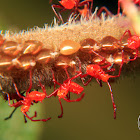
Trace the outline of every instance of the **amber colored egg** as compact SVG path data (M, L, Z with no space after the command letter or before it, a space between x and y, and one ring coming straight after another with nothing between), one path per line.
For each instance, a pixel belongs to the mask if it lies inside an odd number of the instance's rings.
M27 40L29 41L25 41L25 43L23 45L24 50L23 54L31 54L35 55L36 54L40 51L43 46L43 43L39 42L41 41L31 40Z
M2 51L6 54L13 56L15 56L19 54L22 50L21 44L16 43L18 42L12 41L5 41L3 45L2 46Z
M92 50L94 50L95 51L100 49L101 47L101 45L97 42L94 40L90 38L86 38L88 39L85 39L80 42L81 46L80 50L84 52L88 52Z
M60 53L64 55L70 55L76 53L81 47L82 46L78 43L74 41L70 40L67 40L63 41L60 45Z
M76 63L75 61L71 59L66 56L59 56L57 60L56 61L55 66L58 67L65 68L69 66L72 67L74 67Z
M31 68L35 66L36 65L35 58L34 56L28 54L24 54L26 55L23 55L19 57L12 60L13 65L17 68L19 69L23 69L26 70Z
M8 70L12 65L12 60L13 58L12 57L2 53L0 55L0 70L6 70L7 69Z
M42 63L46 64L47 63L51 60L51 53L50 55L51 51L52 50L46 49L41 50L37 55L36 58L36 62Z
M94 57L92 61L94 62L92 63L96 63L94 64L99 63L103 60L101 57L97 56L95 57Z
M128 63L130 58L130 55L126 52L125 51L122 57L122 52L117 52L113 55L114 61L115 64L119 64L120 65L122 61L122 58L124 63Z
M100 42L102 45L102 50L108 50L113 51L111 50L117 49L121 47L121 44L119 44L119 41L115 38L111 36L107 36L103 38Z

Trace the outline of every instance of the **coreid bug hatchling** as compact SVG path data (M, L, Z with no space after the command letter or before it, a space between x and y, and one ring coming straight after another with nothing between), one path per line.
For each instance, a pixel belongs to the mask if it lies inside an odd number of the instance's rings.
M63 84L58 83L55 78L54 75L53 71L52 70L53 76L53 81L55 86L56 84L60 86L59 88L54 91L54 92L49 95L47 95L47 98L49 98L54 95L55 97L57 94L58 98L61 108L61 114L57 117L60 118L63 116L63 109L62 104L60 99L62 98L63 99L68 102L73 102L82 101L80 100L84 97L85 93L82 94L81 97L74 100L71 100L66 98L68 93L70 92L74 93L78 95L85 89L78 84L72 81L72 80L77 78L78 77L82 74L81 72L71 78L69 76L66 67L65 69L66 73L68 77L68 79L63 82ZM43 92L47 94L45 89L46 88L42 87Z
M102 62L105 63L106 60L104 58L100 63L100 65L98 64L91 64L87 65L86 70L86 74L82 75L80 75L81 79L82 79L82 83L86 86L92 79L93 78L95 78L98 82L98 80L102 80L102 81L107 83L110 91L111 97L112 102L114 111L114 119L116 119L116 106L114 102L114 99L111 86L108 80L111 78L113 78L120 77L121 71L123 64L123 50L122 53L122 60L119 71L119 74L114 76L112 75L107 74L105 70L104 72L103 68L107 68L104 66L100 66ZM83 78L87 76L90 75L91 77L85 84ZM110 71L114 71L114 69L109 69L111 70L107 70ZM81 65L79 68L81 72ZM94 52L94 53L98 55L98 54ZM108 64L107 65L108 67Z
M23 99L21 100L20 100L15 103L11 104L10 101L10 97L8 93L7 92L9 106L12 107L16 107L16 108L20 106L21 106L21 111L25 116L26 117L32 121L43 121L45 122L51 119L52 118L42 119L37 119L35 120L32 118L37 117L37 113L35 110L35 115L31 117L29 116L28 116L27 112L28 112L31 105L33 105L34 102L38 102L38 101L42 102L46 97L46 93L42 92L35 91L31 91L32 85L32 75L30 70L30 85L27 91L26 90L26 95L25 97L20 94L15 83L14 82L15 89L17 93L17 95L21 98Z
M15 100L18 101L23 100L23 98L19 97L17 93L14 93L10 94L10 100L12 100L14 104L14 99ZM15 107L13 111L12 111L8 117L4 118L4 120L9 120L11 117L12 119L12 117L14 113L17 109L19 107ZM27 119L25 115L23 113L24 118L24 122L27 123ZM20 92L20 93L23 97L25 92L26 94L26 91L22 92ZM4 96L5 99L8 100L7 96ZM38 103L34 101L33 101L32 105L34 103Z

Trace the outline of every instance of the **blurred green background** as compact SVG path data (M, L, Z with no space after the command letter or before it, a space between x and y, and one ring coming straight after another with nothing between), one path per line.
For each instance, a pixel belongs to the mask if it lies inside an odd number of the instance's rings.
M117 106L117 118L115 121L113 118L113 110L109 91L108 87L106 83L104 83L102 89L95 81L85 88L86 95L82 101L78 103L69 103L62 101L64 109L64 114L63 118L59 119L57 117L60 113L60 106L57 98L53 97L49 99L44 100L42 104L38 103L31 107L29 115L32 116L35 110L38 112L38 118L45 118L52 117L51 121L45 122L31 122L29 119L27 124L24 123L23 115L20 111L20 108L16 111L11 119L7 121L4 121L4 118L10 114L13 109L8 106L8 103L0 99L0 140L38 140L38 139L42 140L46 139L51 140L59 139L72 140L70 139L77 140L93 139L98 140L102 139L107 140L121 140L125 139L130 140L140 140L140 130L138 129L137 122L138 117L140 114L140 102L139 85L140 77L139 72L134 73L126 77L121 77L117 83L111 83L114 95L115 102ZM54 15L48 0L40 0L36 1L32 0L6 0L4 1L0 0L0 26L1 30L11 30L13 31L26 30L35 26L43 27L46 22L50 25L53 19ZM115 13L117 2L112 8L112 4L108 1L94 1L94 7L98 5L107 5L109 9L113 9ZM53 91L48 89L47 92L50 93ZM54 0L54 3L58 2Z

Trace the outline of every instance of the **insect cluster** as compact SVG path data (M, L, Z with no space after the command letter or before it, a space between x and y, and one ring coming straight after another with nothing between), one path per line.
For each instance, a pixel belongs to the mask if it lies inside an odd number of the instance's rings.
M34 119L38 116L36 111L35 115L31 117L27 114L31 105L35 103L42 102L44 99L47 100L53 96L58 97L61 109L61 114L57 117L61 118L63 115L63 107L61 102L61 98L68 102L77 102L82 100L85 94L84 87L79 85L77 82L81 81L84 86L88 85L94 77L99 84L102 88L102 82L107 83L109 88L114 112L114 120L116 117L116 107L111 86L109 82L111 78L116 79L114 78L120 77L122 68L124 64L128 64L130 61L134 61L139 58L140 36L138 35L132 35L130 30L126 30L122 36L119 40L112 36L106 36L98 41L94 40L94 37L88 38L83 39L79 42L74 41L69 39L61 41L57 51L51 48L44 48L45 44L43 42L35 40L18 41L10 41L5 38L1 34L0 39L0 68L1 74L0 78L1 82L1 94L5 100L8 100L9 106L17 108L21 105L21 111L25 117L25 122L27 117L29 119L32 121L47 121L51 119L50 117L46 119ZM93 2L90 0L85 0L83 3L78 1L72 1L74 2L78 2L75 7L87 5L88 9L91 13L91 9L89 7L89 2ZM51 86L54 85L54 91L49 94L46 91L45 86ZM70 92L78 95L77 99L71 99ZM52 8L62 8L62 11L60 13L65 9L60 6L52 5ZM11 86L10 88L6 89L7 85ZM10 116L6 119L10 118L15 110L14 110ZM41 87L42 91L38 91ZM67 9L67 6L62 5ZM63 0L64 3L68 2ZM11 104L11 100L14 102ZM60 16L58 18L60 21ZM16 103L13 101L16 100Z

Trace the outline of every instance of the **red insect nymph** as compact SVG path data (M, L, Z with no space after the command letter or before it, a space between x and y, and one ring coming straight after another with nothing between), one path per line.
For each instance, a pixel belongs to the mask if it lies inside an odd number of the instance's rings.
M44 122L49 120L52 118L44 119L37 119L35 120L32 118L37 117L37 113L35 110L35 115L31 117L29 116L28 116L27 112L29 111L31 104L32 106L34 102L38 102L38 101L42 102L46 97L46 93L42 92L35 91L31 91L32 85L32 79L31 70L30 72L30 85L27 91L26 90L26 95L25 97L20 94L15 83L14 82L15 89L17 93L17 95L23 100L20 100L15 103L11 104L10 101L10 97L8 93L7 92L8 98L8 102L10 107L16 107L16 108L20 106L21 106L21 111L25 116L26 117L32 121L44 121Z

